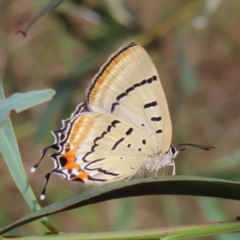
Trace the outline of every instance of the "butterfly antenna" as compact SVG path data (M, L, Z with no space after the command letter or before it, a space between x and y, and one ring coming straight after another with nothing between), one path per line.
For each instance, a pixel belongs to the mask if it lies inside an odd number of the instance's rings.
M45 155L49 148L53 148L56 149L56 144L53 144L53 145L45 147L42 149L42 154L40 158L39 162L32 167L31 166L30 172L35 172L39 165L43 159Z
M204 150L208 150L213 149L216 147L206 146L205 146L197 144L186 143L184 144L180 144L175 147L184 146L189 146L198 148ZM184 148L183 150L185 150Z
M49 172L45 175L45 184L41 194L40 197L41 200L44 200L46 195L46 187L50 178L51 175L53 171Z

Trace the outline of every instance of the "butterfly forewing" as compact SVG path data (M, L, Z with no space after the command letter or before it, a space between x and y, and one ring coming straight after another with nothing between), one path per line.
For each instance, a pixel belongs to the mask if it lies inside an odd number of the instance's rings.
M160 81L158 74L155 67L146 51L136 42L133 42L124 46L111 56L95 77L86 93L86 102L90 110L95 112L108 113L119 117L129 122L136 124L150 133L155 140L154 143L156 148L163 153L165 153L169 150L172 134L172 130L170 117L166 100Z

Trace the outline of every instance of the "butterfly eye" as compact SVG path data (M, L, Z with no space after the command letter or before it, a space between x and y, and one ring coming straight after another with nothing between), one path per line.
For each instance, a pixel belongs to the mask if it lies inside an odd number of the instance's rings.
M175 157L177 155L178 151L179 150L175 149L177 148L172 146L170 149L172 156Z

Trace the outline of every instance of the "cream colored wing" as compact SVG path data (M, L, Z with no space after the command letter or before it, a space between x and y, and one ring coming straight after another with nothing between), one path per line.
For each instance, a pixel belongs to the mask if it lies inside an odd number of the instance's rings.
M171 121L166 100L157 71L152 61L147 53L142 46L135 42L131 42L121 48L109 58L107 62L103 65L98 73L92 81L85 95L85 101L90 112L91 111L105 113L109 113L136 124L151 134L157 147L163 154L168 151L171 143L172 131Z
M83 113L73 117L65 132L66 137L65 140L60 142L58 152L52 155L55 164L55 168L52 172L62 175L68 180L79 181L83 181L87 183L102 183L126 179L130 178L138 173L140 169L144 167L145 162L150 158L154 151L153 143L151 136L135 124L129 123L117 117L110 114L92 113Z
M66 134L67 129L69 128L69 124L71 124L73 118L77 115L84 112L87 112L87 108L85 103L83 102L78 105L75 110L71 115L69 119L63 120L62 121L62 128L56 131L52 131L52 133L54 136L55 140L53 145L47 147L47 149L49 148L53 148L57 150L59 148L58 144L65 140L68 136ZM44 152L43 154L45 154Z

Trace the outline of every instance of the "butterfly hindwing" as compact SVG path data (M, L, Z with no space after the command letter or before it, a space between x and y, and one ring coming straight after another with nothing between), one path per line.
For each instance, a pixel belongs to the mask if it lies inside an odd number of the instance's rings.
M149 134L145 134L141 128L134 124L129 123L117 117L110 114L92 113L84 113L76 116L72 120L72 125L66 133L68 136L65 142L60 143L62 146L60 151L52 156L55 162L55 168L54 172L60 174L64 175L67 180L81 180L86 182L99 183L107 181L109 182L117 179L121 180L130 178L138 173L139 169L144 168L145 161L149 158L149 154L154 151L153 148L152 138Z

